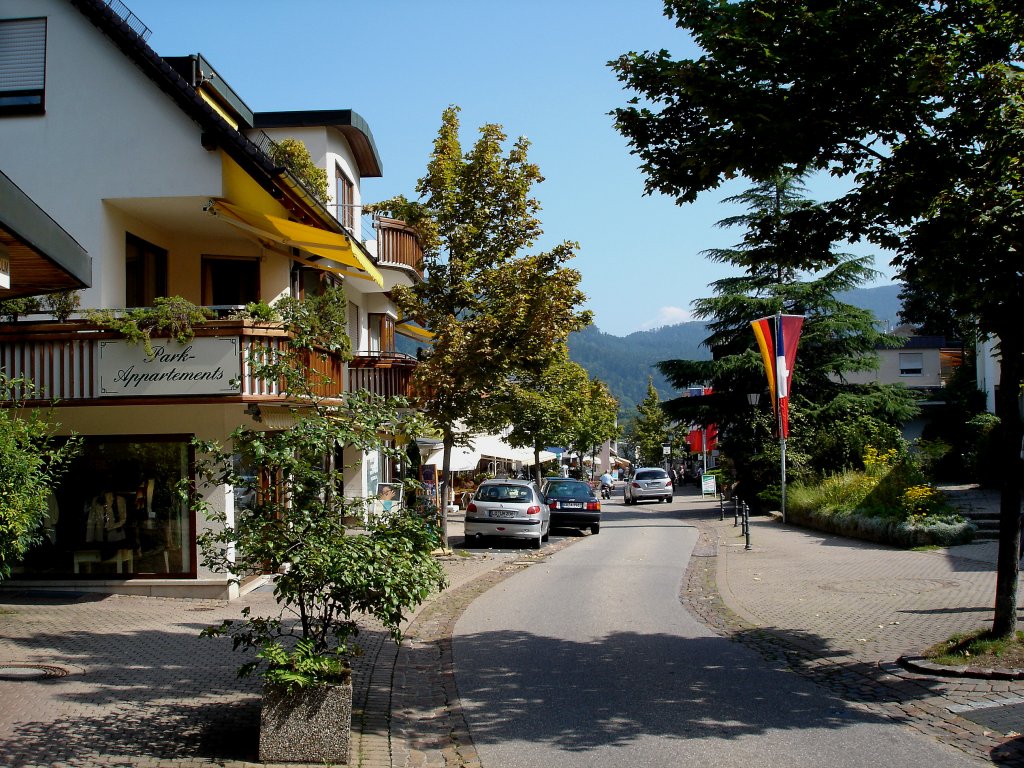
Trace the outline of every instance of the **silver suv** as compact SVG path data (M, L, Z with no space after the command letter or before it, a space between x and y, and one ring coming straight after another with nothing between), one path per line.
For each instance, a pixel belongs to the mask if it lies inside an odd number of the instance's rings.
M550 524L550 510L533 481L505 479L493 479L482 482L467 507L465 521L465 535L467 539L472 536L494 536L529 540L534 548L539 549L543 541L548 539Z
M629 505L648 499L663 500L670 503L673 498L673 483L671 478L663 468L642 467L637 469L634 474L626 483L624 490L624 504Z

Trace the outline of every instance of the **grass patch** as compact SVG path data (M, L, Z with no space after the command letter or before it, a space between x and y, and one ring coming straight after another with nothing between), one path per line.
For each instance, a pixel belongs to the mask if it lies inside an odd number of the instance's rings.
M948 666L975 666L985 668L999 667L1004 668L1024 668L1024 631L1017 631L1014 637L994 638L989 630L982 630L972 633L955 635L945 642L934 645L924 653L924 657L935 663Z

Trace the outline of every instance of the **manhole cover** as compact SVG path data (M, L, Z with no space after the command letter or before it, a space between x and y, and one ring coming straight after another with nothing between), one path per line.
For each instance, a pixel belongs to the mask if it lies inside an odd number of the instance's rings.
M959 587L958 582L950 580L930 579L921 579L866 579L827 583L820 586L822 590L853 594L888 595L911 595Z
M54 665L36 664L0 664L0 680L20 680L63 677L69 674L68 670Z

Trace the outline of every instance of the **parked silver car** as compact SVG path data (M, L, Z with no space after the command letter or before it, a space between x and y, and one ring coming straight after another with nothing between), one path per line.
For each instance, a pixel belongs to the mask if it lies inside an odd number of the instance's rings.
M626 483L624 490L624 504L629 505L648 499L663 500L670 503L673 498L673 482L667 471L661 468L642 467L637 469L634 474Z
M465 519L465 535L467 539L472 536L488 536L512 538L529 540L534 548L539 549L543 541L548 540L550 524L550 509L533 481L505 479L492 479L481 483L468 506Z

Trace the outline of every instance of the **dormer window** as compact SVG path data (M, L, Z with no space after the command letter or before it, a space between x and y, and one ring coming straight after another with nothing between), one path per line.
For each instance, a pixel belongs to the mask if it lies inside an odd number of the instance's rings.
M0 115L43 114L45 108L46 18L5 20L0 21Z

